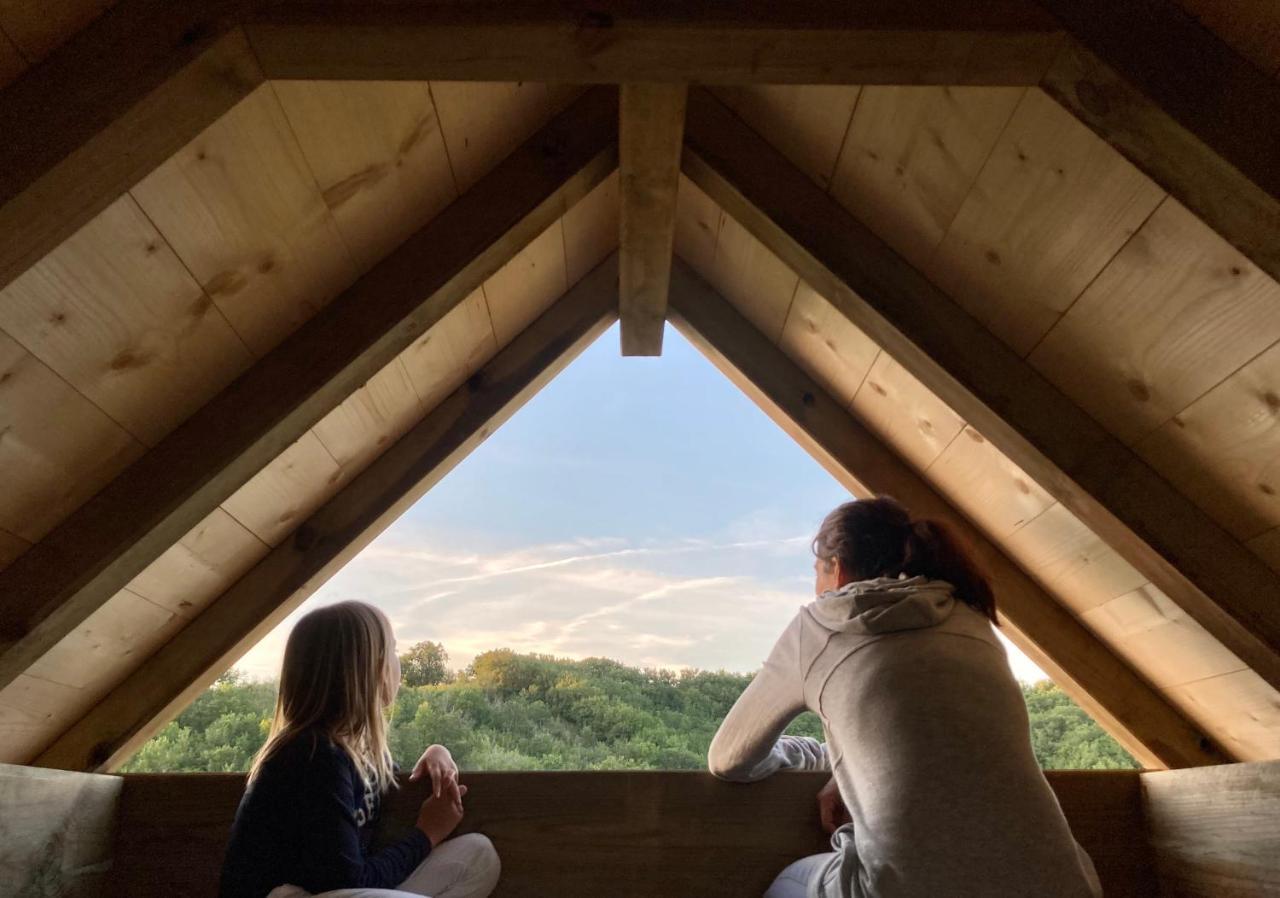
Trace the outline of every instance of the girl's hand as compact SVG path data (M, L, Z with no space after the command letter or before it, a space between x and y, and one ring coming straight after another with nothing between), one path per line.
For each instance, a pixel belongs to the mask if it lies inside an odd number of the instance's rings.
M410 776L410 781L415 781L426 775L430 777L433 785L433 797L437 799L444 798L458 805L460 810L461 797L458 782L459 770L450 753L444 746L438 744L429 746L415 766Z
M849 813L840 795L836 781L834 777L820 791L817 797L821 822L824 830L830 835L838 828L851 820Z
M458 797L456 801L432 797L428 797L421 806L416 823L417 828L421 830L429 840L433 849L448 837L462 820L463 814L461 799L467 792L467 786L457 786Z

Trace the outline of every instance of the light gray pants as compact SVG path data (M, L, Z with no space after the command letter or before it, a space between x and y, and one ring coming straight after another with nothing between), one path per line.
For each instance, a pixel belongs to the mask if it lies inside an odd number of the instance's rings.
M764 894L763 898L805 898L815 893L817 886L815 880L828 874L838 875L841 866L833 862L837 856L836 852L827 852L806 857L791 864L782 871Z
M345 889L328 891L315 896L296 886L288 885L274 888L266 898L420 898L487 898L495 888L500 874L500 862L496 851L488 838L480 834L467 834L450 839L435 847L424 861L395 889Z

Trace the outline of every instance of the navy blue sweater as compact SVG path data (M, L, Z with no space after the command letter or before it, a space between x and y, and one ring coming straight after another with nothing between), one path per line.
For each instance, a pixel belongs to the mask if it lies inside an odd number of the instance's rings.
M429 840L417 827L401 840L372 856L368 853L372 827L378 815L380 802L376 789L367 789L351 758L320 732L303 732L277 751L264 765L244 795L236 813L221 878L220 898L264 898L275 887L289 883L314 893L346 888L395 888L421 863L431 849Z

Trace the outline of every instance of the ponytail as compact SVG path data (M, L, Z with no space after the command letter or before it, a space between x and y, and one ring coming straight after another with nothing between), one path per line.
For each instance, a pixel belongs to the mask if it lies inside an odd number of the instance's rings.
M998 625L995 598L988 582L954 532L944 523L930 519L912 520L908 511L890 496L844 503L825 517L813 544L814 555L825 560L839 559L845 570L857 581L882 577L919 576L950 583L956 597Z

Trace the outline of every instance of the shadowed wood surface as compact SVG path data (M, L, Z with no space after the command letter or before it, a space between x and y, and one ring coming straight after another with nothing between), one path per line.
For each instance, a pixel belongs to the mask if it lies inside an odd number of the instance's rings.
M479 831L491 837L502 859L503 875L496 898L654 898L661 895L737 898L762 894L777 873L792 860L829 849L818 823L815 796L827 775L790 772L753 785L729 784L695 772L549 772L545 773L463 773L468 811L460 832ZM126 775L116 849L116 889L132 898L213 898L230 824L243 788L242 774ZM1144 847L1137 772L1060 771L1047 773L1076 837L1093 858L1108 895L1147 898L1155 894ZM409 783L389 798L384 834L393 836L411 823L428 787Z
M1152 852L1164 895L1168 898L1257 898L1280 895L1280 761L1206 768L1200 770L1151 772L1142 776L1142 799Z
M602 87L579 100L286 341L236 381L0 576L0 685L7 684L278 455L449 312L612 172L616 165L616 97Z
M452 469L595 339L615 317L617 270L612 259L599 266L321 508L197 618L162 647L35 760L36 765L76 770L113 769L128 759L143 742L199 695L207 686Z

